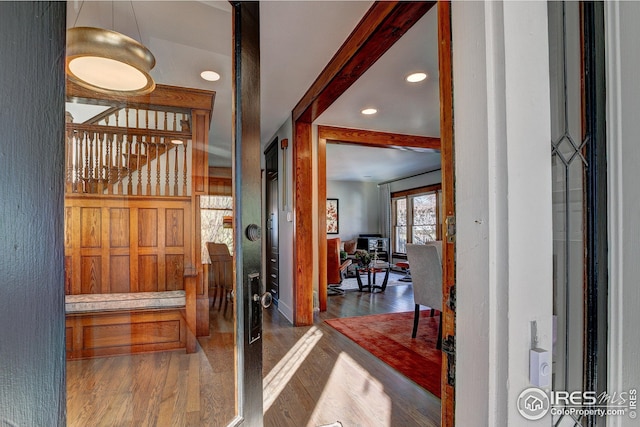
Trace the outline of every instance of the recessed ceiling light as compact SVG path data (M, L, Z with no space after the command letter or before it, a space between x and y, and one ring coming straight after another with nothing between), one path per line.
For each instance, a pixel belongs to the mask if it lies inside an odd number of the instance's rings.
M377 113L377 109L373 108L366 108L368 109L364 109L360 112L364 115L372 115Z
M406 77L406 81L413 83L420 82L426 79L427 78L427 74L423 72L416 72L418 73L413 73L409 75Z
M215 81L219 80L221 76L216 72L207 70L208 71L204 71L201 73L201 77L205 80L210 81Z

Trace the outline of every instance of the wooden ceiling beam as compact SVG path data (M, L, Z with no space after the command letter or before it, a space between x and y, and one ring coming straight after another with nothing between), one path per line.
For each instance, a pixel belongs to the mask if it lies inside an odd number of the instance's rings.
M375 2L369 10L295 107L292 116L294 122L300 120L310 124L316 119L362 75L397 41L425 14L435 5L436 1L426 2L401 2L397 1L389 2Z
M349 143L375 147L395 148L396 147L409 147L426 149L441 150L440 138L391 133L356 129L344 128L320 125L318 128L318 137L327 141Z

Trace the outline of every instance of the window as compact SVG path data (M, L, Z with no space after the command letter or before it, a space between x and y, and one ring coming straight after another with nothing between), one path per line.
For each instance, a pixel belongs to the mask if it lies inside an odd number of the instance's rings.
M440 184L436 186L426 187L400 192L392 193L392 206L393 252L402 254L406 253L406 243L423 244L427 242L441 239L441 222L439 210L441 198Z
M225 228L223 222L224 216L231 216L233 211L233 199L229 196L201 196L200 201L201 212L202 252L202 258L203 262L208 262L209 258L206 246L207 242L223 243L227 244L230 253L233 254L233 230L230 228Z
M395 252L406 253L407 233L407 198L402 198L393 200L394 223L394 246L393 251Z

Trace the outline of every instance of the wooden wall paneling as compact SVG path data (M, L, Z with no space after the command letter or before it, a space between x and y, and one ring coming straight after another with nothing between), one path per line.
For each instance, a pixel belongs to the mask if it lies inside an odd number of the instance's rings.
M86 293L133 292L184 288L184 266L190 264L193 240L190 221L192 217L191 198L182 198L149 200L145 198L129 198L124 208L123 198L92 198L84 196L66 198L65 214L67 219L66 228L65 254L68 258L65 267L68 272L65 286L69 294ZM100 239L95 237L100 232Z
M155 289L159 291L166 291L166 266L165 262L167 239L166 233L168 228L167 225L167 206L158 207L158 244L153 252L156 256L157 270Z
M439 55L441 140L442 140L441 160L442 168L442 192L444 216L455 216L454 144L453 125L453 87L451 45L451 6L449 1L438 1L438 25ZM445 237L443 247L443 303L442 328L443 340L448 336L455 337L455 311L451 310L448 304L450 290L455 284L455 243L448 243ZM441 425L447 427L453 427L455 423L455 388L448 384L448 354L443 352L441 391ZM446 236L445 229L442 234Z
M139 311L66 315L67 345L71 345L71 349L67 351L67 359L76 359L154 351L163 351L186 348L189 353L190 346L194 347L195 339L188 329L188 322L179 310L143 310Z
M165 209L165 234L166 238L165 247L184 247L184 209Z
M165 278L166 291L180 290L184 290L184 269L185 267L183 254L166 254L164 264L166 265L165 270L166 277Z
M140 288L139 283L139 268L138 263L139 241L139 237L140 233L139 226L140 221L139 210L137 206L131 206L131 214L130 221L131 225L130 234L131 237L130 242L130 269L129 273L130 277L130 286L131 292L138 292Z
M127 208L109 208L109 212L110 216L109 221L109 246L112 248L128 248L130 244L130 210Z
M138 255L138 280L139 292L148 292L157 291L158 283L158 255Z
M102 293L102 257L98 255L91 256L81 256L81 268L80 293L87 294L98 293Z
M158 225L159 217L157 208L139 208L138 211L138 248L147 247L158 247Z
M313 264L310 260L313 249L313 228L312 195L313 191L312 156L312 129L310 123L299 121L295 125L295 143L293 147L293 155L296 160L294 173L295 207L295 229L296 237L294 243L294 264L295 268L294 279L294 322L296 326L313 325Z
M100 293L108 293L113 292L110 287L111 283L110 274L111 270L110 266L111 258L110 238L111 232L110 208L107 206L103 207L100 207L101 215L100 213L101 221L101 243L100 247L101 265L101 282Z
M102 236L101 230L102 220L101 209L93 207L85 207L80 209L81 227L81 237L80 244L81 248L100 248Z
M318 243L319 293L319 307L320 311L327 311L327 288L328 284L327 271L327 245L326 222L326 200L327 196L326 169L326 139L318 137L318 231Z
M109 263L109 291L113 293L126 293L131 292L130 273L130 256L128 255L111 255Z

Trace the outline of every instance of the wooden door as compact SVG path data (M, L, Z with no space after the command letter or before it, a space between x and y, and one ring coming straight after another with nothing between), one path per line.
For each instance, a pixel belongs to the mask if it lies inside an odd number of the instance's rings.
M233 138L233 155L234 231L236 274L236 310L239 335L237 339L237 389L239 422L233 425L258 426L263 425L262 350L262 311L259 295L263 292L260 275L262 270L260 231L261 215L260 122L259 15L259 4L255 2L233 2L233 115L234 119Z
M265 152L266 178L266 185L265 220L266 228L265 232L266 244L266 275L265 282L267 285L267 291L271 293L276 304L279 296L279 254L278 223L279 219L278 210L278 202L279 198L278 185L279 181L278 174L278 153L277 138L271 144Z

